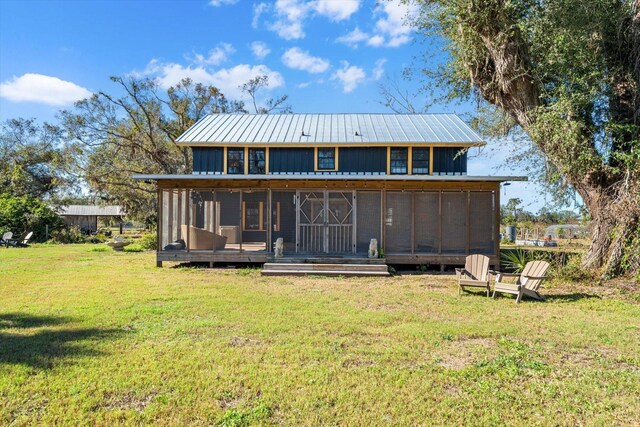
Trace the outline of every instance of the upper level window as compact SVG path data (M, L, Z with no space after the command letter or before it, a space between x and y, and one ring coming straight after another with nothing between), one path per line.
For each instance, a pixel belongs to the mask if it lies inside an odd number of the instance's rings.
M408 147L391 147L391 174L407 174L408 168Z
M417 148L413 148L412 153L412 174L429 174L429 166L430 148L426 147L421 147Z
M229 148L227 151L227 174L244 174L244 148Z
M336 170L336 150L334 146L330 148L318 148L317 170Z
M266 150L263 148L249 148L249 174L266 174L265 164L266 166Z

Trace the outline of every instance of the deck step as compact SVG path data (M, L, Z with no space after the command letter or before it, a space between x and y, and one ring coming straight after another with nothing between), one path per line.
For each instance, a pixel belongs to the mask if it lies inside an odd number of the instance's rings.
M271 263L286 264L357 264L367 264L386 265L386 260L383 258L372 258L372 259L364 257L315 257L311 256L306 258L293 256L293 257L274 258L274 257L268 259L267 262Z
M311 263L264 263L262 271L262 275L317 275L336 276L340 275L345 276L389 276L388 270L386 265L372 264L359 264Z

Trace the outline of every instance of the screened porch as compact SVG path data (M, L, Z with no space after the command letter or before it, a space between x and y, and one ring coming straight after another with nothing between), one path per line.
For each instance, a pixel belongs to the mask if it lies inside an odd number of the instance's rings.
M499 200L496 190L376 190L347 188L315 189L244 188L234 189L173 188L159 190L159 264L163 261L264 262L273 257L274 243L281 237L286 257L366 257L371 239L375 239L388 262L415 264L457 260L470 252L496 257L498 248L497 212Z

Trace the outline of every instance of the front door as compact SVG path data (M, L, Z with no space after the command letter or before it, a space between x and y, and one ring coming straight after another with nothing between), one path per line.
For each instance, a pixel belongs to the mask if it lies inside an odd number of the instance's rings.
M297 251L305 253L319 253L342 254L355 252L354 225L354 205L355 193L351 191L340 191L321 190L317 191L297 191Z

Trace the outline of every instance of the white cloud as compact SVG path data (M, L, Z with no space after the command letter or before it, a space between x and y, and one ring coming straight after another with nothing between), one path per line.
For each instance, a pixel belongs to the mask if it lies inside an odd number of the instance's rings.
M288 40L300 39L306 37L303 28L303 23L310 9L310 4L297 0L277 0L275 4L276 20L269 25L269 28L274 31L282 38Z
M418 7L413 3L408 4L399 2L401 0L388 0L390 1L379 2L373 12L374 18L377 18L374 27L370 33L363 31L358 27L349 33L336 39L336 42L343 43L353 48L357 48L362 41L373 47L398 47L409 42L411 38L412 29L409 22L418 14Z
M386 43L385 45L389 47L397 47L410 41L410 34L413 30L407 21L415 17L418 11L418 6L413 3L402 3L398 0L386 2L379 2L373 14L383 15L376 21L375 30L377 34L384 36Z
M384 58L380 58L382 59L378 59L375 63L375 66L372 72L373 79L375 80L379 80L383 77L384 73L384 66L388 59Z
M261 15L267 11L269 7L266 3L262 2L263 3L254 4L253 9L252 28L256 29L258 26Z
M268 46L264 42L260 41L255 41L251 43L251 49L253 54L256 58L261 59L265 58L271 51Z
M325 16L334 21L341 21L350 18L360 7L361 0L317 0L313 5L314 10L320 15Z
M265 65L256 65L240 64L233 67L214 70L207 69L202 65L184 65L176 63L162 63L154 59L147 66L143 72L134 74L147 76L155 79L162 88L166 89L175 85L185 78L189 78L195 82L214 86L220 89L225 96L230 99L240 99L245 98L238 86L259 75L267 75L269 79L268 89L273 89L284 85L284 79L280 73L271 69Z
M239 0L210 0L209 3L211 6L218 7L224 5L230 5L235 4L239 2Z
M194 62L198 64L207 65L217 65L228 60L228 56L235 52L235 50L231 44L227 43L221 43L210 51L207 57L201 54L194 54Z
M213 84L220 89L227 97L237 99L245 97L240 90L239 86L260 75L266 75L268 78L268 84L267 89L272 89L284 86L284 79L280 73L271 69L265 65L256 65L252 66L247 64L240 64L231 68L221 69L212 74L213 80Z
M380 35L375 35L370 38L367 42L368 45L375 47L379 47L384 45L384 37Z
M359 43L368 39L369 39L370 35L360 30L357 26L354 30L347 34L336 39L336 42L345 44L354 48L357 48L358 44Z
M304 26L305 20L312 16L322 16L333 21L342 21L350 18L359 8L362 0L277 0L272 9L265 3L261 3L254 7L254 18L252 24L256 29L260 15L270 10L272 11L272 21L267 24L267 28L275 32L282 38L288 40L295 40L305 38Z
M332 80L339 80L343 87L343 91L346 93L352 92L359 84L365 80L366 74L362 68L355 66L350 66L348 62L344 61L342 63L343 67L335 72L332 77Z
M288 67L294 69L306 71L310 73L321 73L325 71L329 68L330 64L328 60L318 57L313 56L297 47L295 47L287 50L282 56L283 63Z
M91 96L92 94L89 90L74 83L60 79L56 77L33 73L26 73L19 77L15 77L0 84L0 97L17 102L33 102L56 106L70 105L74 102Z

